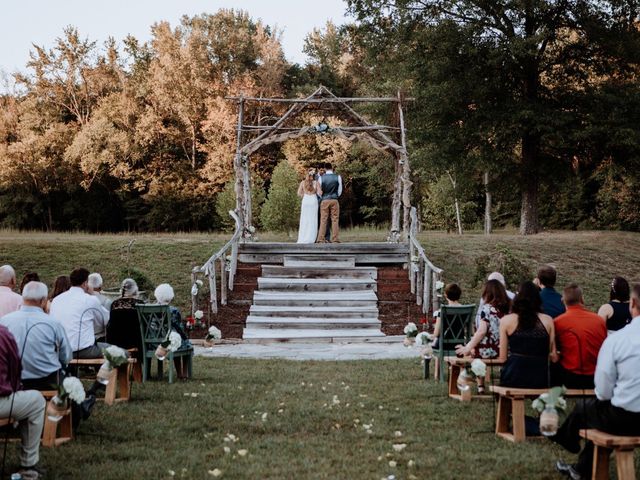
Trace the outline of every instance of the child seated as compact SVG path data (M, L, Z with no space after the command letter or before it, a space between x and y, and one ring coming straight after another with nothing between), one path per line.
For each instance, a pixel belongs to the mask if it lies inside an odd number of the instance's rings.
M444 296L447 301L447 305L454 306L459 306L461 305L459 301L462 293L461 289L457 283L451 283L446 286L444 290ZM435 319L435 323L434 330L433 334L435 338L432 344L432 347L438 349L439 347L439 337L441 325L440 313L436 311Z

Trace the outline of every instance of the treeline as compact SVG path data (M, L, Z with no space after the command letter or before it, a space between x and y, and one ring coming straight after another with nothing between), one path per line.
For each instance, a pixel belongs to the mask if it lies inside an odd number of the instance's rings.
M34 47L25 74L15 74L15 90L0 97L0 227L100 231L215 230L229 226L225 212L232 206L232 161L235 150L236 108L227 95L301 97L322 84L341 96L397 94L415 98L407 103L409 152L414 172L413 200L426 227L448 229L481 227L488 196L494 226L519 225L524 234L541 228L614 228L640 230L640 206L634 195L640 185L640 90L637 77L640 48L635 10L625 3L536 1L493 6L481 1L397 1L388 9L381 0L349 0L348 7L358 21L337 29L332 23L308 34L304 47L310 61L303 66L289 63L283 55L279 32L239 11L227 10L183 18L177 27L164 22L153 25L151 41L143 43L132 37L97 45L69 26L51 49ZM332 161L348 183L342 207L344 225L388 223L394 163L383 153L333 137L316 135L266 147L251 157L256 223L267 228L294 226L296 199L289 191L299 174L321 161ZM245 124L272 123L284 111L261 103L245 110ZM364 106L362 111L379 123L397 123L397 111L390 107ZM304 113L302 123L314 124L324 118L318 113Z

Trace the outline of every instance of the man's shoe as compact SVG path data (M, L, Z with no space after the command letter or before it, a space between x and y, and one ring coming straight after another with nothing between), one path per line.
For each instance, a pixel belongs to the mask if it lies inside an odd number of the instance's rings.
M557 471L562 474L574 480L580 480L584 477L577 471L575 469L572 465L565 462L561 460L558 460L555 466Z
M564 441L564 437L560 436L557 434L552 436L546 437L551 441L561 446L571 453L576 454L580 452L581 448L579 442L573 443L574 444L569 444Z
M89 394L83 402L81 403L82 417L83 420L87 420L90 416L93 408L96 402L96 396L93 394Z
M21 466L18 472L23 480L35 480L44 478L46 471L37 465L29 467L25 467Z

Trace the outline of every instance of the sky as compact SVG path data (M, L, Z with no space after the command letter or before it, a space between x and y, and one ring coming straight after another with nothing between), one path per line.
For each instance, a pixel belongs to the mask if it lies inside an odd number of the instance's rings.
M182 15L191 15L203 13L213 13L221 8L245 9L253 19L260 19L267 24L284 30L283 46L287 60L303 64L306 58L302 51L304 37L315 27L321 27L330 19L339 26L346 21L346 2L342 0L324 0L320 2L308 0L21 0L3 2L0 35L0 71L8 73L24 69L33 43L47 48L53 46L55 39L62 35L64 27L72 25L78 28L81 36L101 43L111 35L119 42L129 33L144 42L150 38L150 26L157 21L167 20L175 27Z

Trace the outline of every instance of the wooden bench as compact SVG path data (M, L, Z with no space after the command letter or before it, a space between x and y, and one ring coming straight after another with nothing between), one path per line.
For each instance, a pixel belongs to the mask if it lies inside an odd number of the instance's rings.
M134 358L129 358L127 363L113 369L110 375L109 382L106 387L104 402L108 405L112 405L117 402L129 401L131 394L131 372L132 366L138 361ZM105 362L104 358L98 358L96 359L74 359L70 361L69 365L82 366L90 366L99 367Z
M448 365L449 372L448 379L448 394L450 398L462 401L462 397L457 386L457 382L461 369L466 365L471 363L474 359L470 357L457 357L449 356L444 358L445 363ZM488 386L491 382L491 377L492 367L496 366L500 366L503 364L497 359L480 359L488 366L485 377L485 385ZM472 398L481 399L488 399L492 398L492 394L479 394L471 396Z
M498 386L490 386L489 389L499 397L496 419L496 435L513 442L522 442L526 440L525 427L525 399L535 399L540 395L549 391L549 389L529 389ZM564 395L568 397L586 397L594 395L594 389L568 389ZM509 420L512 419L512 429L509 428Z
M604 480L609 478L609 459L612 452L615 452L617 475L618 480L635 480L634 453L634 449L640 447L640 436L620 436L607 433L594 429L580 430L580 436L594 443L594 449L592 475L592 480Z
M72 416L72 412L71 408L67 408L64 413L62 419L58 422L54 422L48 418L46 408L45 411L45 417L42 438L42 445L45 447L56 447L73 439ZM55 390L43 391L40 392L48 402L59 393Z

